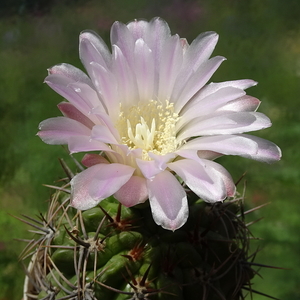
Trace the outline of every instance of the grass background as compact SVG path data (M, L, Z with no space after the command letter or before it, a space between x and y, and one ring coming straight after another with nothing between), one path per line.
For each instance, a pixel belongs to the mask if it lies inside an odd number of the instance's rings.
M28 214L32 216L46 209L50 191L41 184L51 184L64 175L58 163L59 156L70 162L67 152L61 147L44 145L36 135L39 121L60 114L56 106L62 99L43 83L47 68L58 63L66 62L82 68L78 55L78 34L85 29L94 29L108 42L110 25L116 20L128 22L136 18L150 19L156 16L164 18L169 24L173 33L177 33L191 42L199 33L209 30L217 31L221 37L213 55L224 55L227 59L213 77L212 81L221 81L248 78L258 81L259 85L248 90L248 94L255 96L262 100L260 111L268 115L274 123L272 127L255 134L273 141L282 148L283 158L279 163L268 165L236 157L227 157L220 160L237 180L246 170L247 190L246 204L249 208L268 202L272 204L252 214L254 218L265 218L251 227L254 235L263 239L255 245L262 248L255 261L263 264L279 266L290 270L261 269L260 273L264 279L256 278L253 288L281 299L295 300L300 298L299 216L300 146L300 25L299 21L300 5L299 0L249 0L127 0L73 0L52 1L40 0L3 0L0 5L0 192L0 299L22 299L23 267L18 262L18 257L24 245L12 239L28 237L27 228L10 215ZM259 295L253 295L253 300L268 299Z

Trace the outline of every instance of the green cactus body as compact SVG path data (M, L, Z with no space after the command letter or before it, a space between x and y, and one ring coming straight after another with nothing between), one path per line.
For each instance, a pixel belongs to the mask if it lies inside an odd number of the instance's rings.
M130 300L152 299L159 300L231 300L244 299L243 288L248 286L255 273L251 268L251 262L248 261L249 233L241 212L242 199L233 199L221 203L210 205L196 198L194 194L189 194L190 213L188 221L183 227L173 232L163 229L154 223L149 207L145 204L131 208L123 207L112 197L102 201L98 206L84 212L78 211L70 206L68 194L62 189L55 193L51 200L48 212L40 221L25 221L31 224L35 222L41 230L36 240L28 245L23 255L24 259L32 254L27 273L24 291L24 300L43 299Z

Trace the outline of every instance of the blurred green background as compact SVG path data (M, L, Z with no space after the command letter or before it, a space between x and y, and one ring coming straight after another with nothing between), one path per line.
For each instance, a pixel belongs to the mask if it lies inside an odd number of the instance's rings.
M10 215L19 216L23 213L33 216L45 210L51 191L41 184L52 184L64 175L57 159L61 157L71 162L66 151L61 146L47 146L35 136L39 122L47 118L59 115L56 105L63 99L43 83L47 68L58 63L67 62L82 68L78 55L78 34L85 29L94 29L108 42L110 25L116 20L128 22L136 18L150 19L156 16L164 18L169 24L173 33L177 33L191 42L199 33L209 30L217 31L221 37L213 55L222 55L228 58L213 77L213 81L221 81L248 78L258 81L259 85L246 92L262 100L260 111L268 115L273 122L273 127L255 134L275 142L283 149L283 159L279 163L268 165L236 157L228 157L220 159L236 180L246 171L247 190L246 195L246 206L250 208L267 202L271 204L254 213L253 218L265 218L251 227L253 234L263 239L254 243L254 250L258 247L263 248L257 255L256 262L286 268L290 270L260 269L262 278L256 278L253 288L281 299L295 300L300 298L300 238L300 211L298 202L300 195L300 151L300 21L300 0L160 0L76 0L1 0L0 9L0 217L0 299L21 299L24 273L17 257L25 244L12 239L30 237L26 227ZM259 295L253 295L254 300L268 299Z

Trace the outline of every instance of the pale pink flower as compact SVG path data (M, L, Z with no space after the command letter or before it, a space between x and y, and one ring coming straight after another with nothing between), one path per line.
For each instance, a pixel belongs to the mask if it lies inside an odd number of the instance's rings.
M165 228L174 230L182 226L186 221L189 213L186 193L184 188L180 182L184 182L190 189L206 202L213 203L234 195L235 186L229 173L220 165L212 160L223 155L237 155L265 162L279 161L281 154L280 149L274 144L266 140L243 133L262 129L271 126L270 120L263 114L256 111L260 103L258 99L246 95L244 90L257 84L251 80L239 80L206 84L225 58L220 56L210 58L219 37L215 32L207 32L200 35L189 45L187 41L176 35L172 35L166 22L158 17L148 21L133 21L126 25L119 22L114 23L111 30L112 54L100 37L90 31L81 32L79 50L81 60L87 71L88 76L80 70L68 64L57 65L51 68L45 82L68 101L57 105L64 116L48 119L40 123L38 136L47 144L67 144L71 153L94 151L84 156L82 163L88 168L71 179L71 201L75 208L85 210L95 206L102 200L112 195L124 205L130 207L149 200L155 222Z

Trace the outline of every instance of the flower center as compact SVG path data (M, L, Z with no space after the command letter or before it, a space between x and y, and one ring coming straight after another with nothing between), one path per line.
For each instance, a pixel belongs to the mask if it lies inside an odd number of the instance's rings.
M178 114L174 112L174 105L166 100L164 104L154 100L150 100L147 102L139 102L138 105L123 109L120 103L120 110L119 119L116 126L121 136L122 143L127 145L131 149L141 148L143 151L143 159L150 160L148 153L150 151L155 154L162 155L175 151L178 146L175 127L176 123L179 119Z

